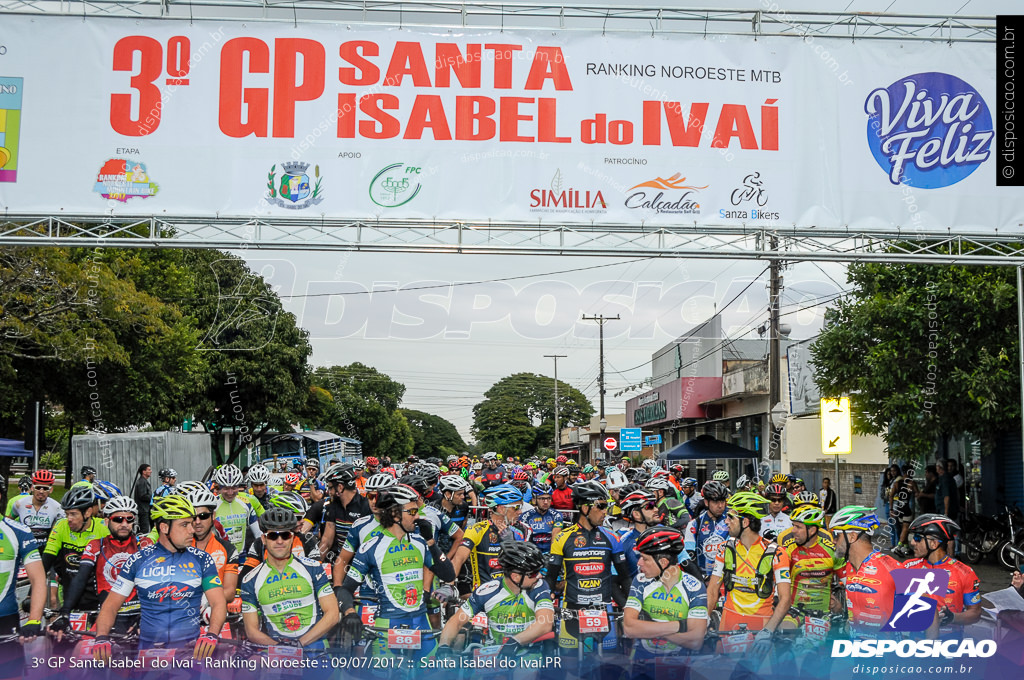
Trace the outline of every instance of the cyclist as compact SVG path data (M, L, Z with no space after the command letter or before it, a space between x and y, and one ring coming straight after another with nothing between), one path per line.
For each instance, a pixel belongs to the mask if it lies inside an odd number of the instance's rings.
M947 554L949 544L960 532L960 526L943 514L922 514L911 523L909 531L914 558L904 563L902 568L921 569L942 569L950 573L946 591L942 597L933 597L938 602L939 632L940 637L962 637L964 626L974 624L980 619L982 611L979 579L972 568Z
M103 663L109 661L112 649L108 636L120 608L128 597L137 589L140 607L139 648L146 649L161 646L176 647L195 639L194 658L203 659L213 654L219 639L213 635L200 636L200 606L204 593L210 604L210 630L221 630L226 616L226 608L222 586L212 557L190 545L193 537L195 511L188 499L179 494L158 499L153 506L152 514L159 541L132 554L121 569L117 579L101 608L96 624L96 634L93 657Z
M265 509L269 505L274 493L268 486L270 479L270 470L261 464L256 464L249 469L245 479L249 485L248 495L256 501L259 505Z
M602 526L609 506L607 490L597 482L577 483L573 488L573 502L579 509L579 521L561 532L552 543L547 576L549 586L553 592L564 569L564 609L575 611L586 609L610 609L611 603L624 604L631 580L630 567L620 540L612 531ZM559 647L564 650L578 648L580 635L578 618L573 617L562 621L559 633ZM605 648L617 644L615 626L610 626L602 644Z
M215 563L223 588L225 601L232 613L238 613L240 604L235 602L239 576L238 552L231 541L226 538L222 538L214 531L215 513L219 503L218 497L203 485L199 484L189 489L185 496L195 510L192 546L210 555Z
M254 538L258 538L261 534L258 523L258 516L264 509L247 496L243 496L239 492L243 484L243 476L238 467L232 464L220 466L213 474L213 481L218 487L220 499L215 511L215 516L227 534L228 539L234 548L236 554L243 553Z
M710 577L715 565L715 560L722 546L729 537L729 529L725 514L727 501L729 494L728 488L720 482L713 480L705 483L702 489L703 500L707 507L687 525L685 546L688 555L696 555L697 564L706 579Z
M546 554L550 552L551 544L563 527L564 521L562 514L551 508L552 502L552 490L550 486L537 483L533 486L532 495L534 506L532 510L522 513L519 518L519 522L529 527L531 534L530 541L539 547L542 553Z
M702 580L683 572L679 565L679 558L684 549L683 534L676 529L660 526L646 529L636 541L636 549L639 554L639 567L642 574L633 579L628 598L624 607L622 627L625 637L640 640L632 649L632 661L642 668L647 662L660 656L686 654L697 651L702 647L708 624L707 593ZM632 677L654 677L654 671L637 673L635 668Z
M729 485L730 476L728 471L723 469L719 469L714 472L712 476L712 480L717 481L728 487Z
M0 519L0 604L0 634L6 635L17 629L24 642L41 634L43 614L47 596L46 571L43 567L38 549L38 543L29 528L14 520L5 517ZM20 664L24 662L22 650L12 645L0 645L0 672L9 671L18 666L17 670L9 674L4 673L3 677L21 677L22 671ZM29 607L28 618L24 623L20 623L18 607L17 585L17 574L24 566L30 583ZM1 476L0 483L7 484Z
M736 488L737 491L748 491L752 490L755 481L744 474L737 479Z
M339 592L341 610L345 614L341 625L346 638L357 641L363 636L362 618L355 612L353 595L366 578L372 579L378 604L376 626L389 629L407 626L415 630L430 630L426 615L426 600L435 576L443 582L455 581L455 571L430 534L430 524L419 517L421 499L416 491L405 485L398 484L380 492L377 501L377 519L382 527L381 533L360 546L352 561ZM371 654L381 656L389 655L387 647L378 640L371 645ZM429 654L435 645L427 644L421 647L417 656Z
M441 551L447 555L450 560L454 558L454 554L463 540L464 532L447 514L435 506L426 504L421 507L421 517L427 519L432 526L432 533ZM426 498L434 490L435 479L432 471L422 470L415 473L403 476L399 482L410 486L420 494L421 498Z
M78 487L88 486L90 487L94 485L96 481L96 469L91 466L83 466L80 470L80 472L82 479L71 486L69 490Z
M501 547L498 557L502 576L479 585L464 603L447 622L440 636L440 645L449 646L461 629L480 613L487 614L490 642L503 645L502 653L513 653L521 646L527 645L551 631L554 623L554 608L549 588L540 575L546 559L537 546L528 542L505 542Z
M902 566L898 561L874 548L870 540L874 532L881 524L873 507L851 505L843 508L832 517L829 527L835 537L836 556L847 561L842 573L851 637L878 638L881 634L880 630L891 617L896 593L895 584L890 572Z
M497 452L486 452L482 457L483 468L477 480L482 484L485 489L502 484L511 480L505 467L499 464Z
M698 505L703 501L702 495L696 491L697 481L694 477L686 477L681 482L681 488L683 496L681 500L690 515L690 519L696 518L698 514L697 509Z
M764 491L764 496L769 500L768 513L761 521L761 535L770 540L776 540L792 527L792 523L788 514L787 506L789 501L785 487L779 483L768 484Z
M675 488L668 479L667 473L653 477L645 483L645 487L655 498L657 506L662 513L665 524L674 526L681 524L684 529L689 519L689 514L685 507L677 498Z
M381 493L398 484L394 477L385 473L380 473L370 478L367 483L367 499L375 512L355 521L348 532L345 543L341 550L332 570L332 578L336 591L338 591L353 557L360 547L368 541L382 534L383 528L377 518L376 505ZM367 577L362 584L359 592L361 601L375 597L375 588L372 577Z
M176 492L174 488L176 483L177 473L173 468L165 468L160 470L159 475L162 482L161 486L154 491L153 500L171 495Z
M36 540L40 542L40 546L44 545L55 524L66 515L60 503L50 497L55 480L53 473L48 470L38 470L31 476L31 496L16 498L10 516L31 530Z
M327 490L326 484L322 481L318 479L320 472L320 462L315 458L310 457L305 462L305 470L306 474L296 485L294 490L299 492L304 497L313 502L320 499L312 497L325 494Z
M490 489L483 498L489 509L489 518L473 525L465 533L462 543L458 548L452 561L456 574L469 559L473 588L474 588L501 575L500 563L497 558L500 551L501 543L505 541L528 541L532 537L529 527L518 521L523 495L515 488L509 485L499 485Z
M784 628L804 627L808 618L818 619L816 639L805 637L800 641L805 647L811 647L822 641L829 631L829 613L845 607L845 601L835 598L845 561L836 555L836 549L831 536L823 527L824 511L815 504L805 503L797 506L791 514L792 527L782 545L789 558L793 596L792 608L782 624Z
M627 528L618 533L625 554L629 563L629 570L631 577L635 577L638 570L638 554L635 549L637 539L650 528L659 524L662 513L657 507L657 502L651 493L638 485L632 485L633 489L628 491L620 500L619 504L622 511L622 518L627 524Z
M319 545L319 538L314 532L304 531L305 523L302 518L308 507L305 501L299 494L293 492L289 494L278 494L270 501L270 505L265 511L275 507L285 508L291 512L294 516L299 518L296 523L291 529L293 533L291 551L294 556L320 560ZM248 551L241 561L239 568L239 580L244 579L247 573L266 561L266 540L262 536L251 544Z
M294 492L301 480L301 474L297 472L288 472L284 474L281 487L279 491L284 492Z
M570 473L567 467L561 465L553 470L550 477L552 489L552 507L562 513L566 522L572 522L574 518L574 513L575 507L572 500L572 487L568 485Z
M325 505L323 516L324 526L319 547L321 555L336 565L351 527L358 520L372 514L370 505L366 498L358 493L356 486L357 475L353 464L341 463L330 467L324 475L333 495ZM332 568L332 576L336 585L340 585L343 574L337 574Z
M93 583L100 603L107 597L121 568L131 555L152 543L146 536L136 540L134 532L138 511L136 501L124 496L115 496L104 505L103 514L107 519L108 536L90 541L81 556L76 574L65 594L59 617L49 626L50 630L56 632L58 641L69 627L70 613L82 604L82 609L96 608L94 601L91 607L87 604L93 598L90 587ZM134 591L118 611L115 626L116 632L123 633L138 625L139 601ZM87 596L83 603L83 595Z
M444 511L464 532L470 512L470 505L475 502L475 493L471 484L458 475L444 475L439 482L439 494L432 504L435 508Z
M93 489L91 485L70 488L62 499L61 505L67 516L57 521L47 540L42 555L43 567L48 574L52 567L65 594L70 590L71 584L77 574L82 554L92 540L109 536L109 531L99 518L93 516L97 502ZM79 604L82 609L95 609L99 603L94 580L90 580Z
M241 586L242 614L247 640L264 645L291 644L308 649L323 649L325 645L323 639L340 620L338 603L321 563L294 554L293 548L296 526L302 518L286 507L271 505L259 519L266 547L264 555L265 560L243 578Z
M774 633L788 612L792 599L789 556L774 542L769 542L760 535L760 519L766 515L767 499L753 492L739 492L730 498L727 519L730 536L716 558L713 572L708 584L708 612L716 610L721 587L725 597L718 629L722 631L735 631L745 624L747 630L758 631L751 652L754 659L760 658L770 650Z
M19 489L19 494L9 499L5 512L4 517L15 519L14 510L15 503L20 499L31 499L32 482L30 477L26 475L20 478L18 483Z

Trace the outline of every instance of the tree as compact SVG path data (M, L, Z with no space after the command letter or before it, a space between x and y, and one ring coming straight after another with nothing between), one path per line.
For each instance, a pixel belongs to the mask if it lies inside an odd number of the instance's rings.
M443 458L449 455L459 455L466 450L466 445L455 426L447 420L439 416L416 410L401 409L410 426L414 443L413 454L420 458L435 456Z
M492 450L504 455L531 456L554 440L554 383L551 378L531 373L519 373L501 379L488 390L483 401L474 406L473 433L483 450ZM589 421L595 409L580 391L559 380L559 404L560 426L578 425Z
M412 455L414 441L409 422L399 408L406 387L373 368L357 362L349 365L318 368L312 373L312 383L318 390L315 412L309 415L319 418L317 426L347 437L358 439L362 442L364 456L390 456L397 461Z
M884 436L893 456L908 459L931 454L938 438L969 432L991 446L1001 434L1018 427L1020 414L1018 364L1016 292L1013 268L862 263L849 266L847 277L855 290L826 313L824 330L810 349L823 397L851 396L855 432Z

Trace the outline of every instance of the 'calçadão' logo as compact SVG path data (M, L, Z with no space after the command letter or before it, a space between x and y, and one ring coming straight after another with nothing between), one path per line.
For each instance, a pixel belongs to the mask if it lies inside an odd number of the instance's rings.
M881 168L887 172L891 183L931 189L949 186L963 180L989 158L994 135L992 118L984 99L971 85L957 77L945 73L929 72L907 76L884 88L874 89L865 100L865 111L868 115L867 134L869 149Z
M627 196L625 203L626 208L652 210L658 213L696 215L701 214L701 206L698 200L698 194L709 186L697 186L686 183L687 178L677 173L667 178L658 177L638 184L631 188L632 193Z

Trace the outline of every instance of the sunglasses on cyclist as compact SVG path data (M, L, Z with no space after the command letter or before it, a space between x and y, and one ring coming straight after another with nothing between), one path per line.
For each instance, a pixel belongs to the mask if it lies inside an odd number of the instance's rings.
M204 512L202 513L197 513L195 516L196 519L203 520L207 520L213 517L213 513L209 512Z
M281 540L283 541L287 541L291 539L294 533L290 531L270 531L265 534L268 540L273 541Z
M539 577L540 573L539 571L533 571L535 572L527 573L519 572L515 572L513 573L518 573L524 576L524 578L535 578Z
M738 520L742 517L741 516L735 513L727 513L726 518L729 520Z
M768 500L772 502L785 502L786 498L783 496L770 496L769 495Z
M365 497L369 500L375 500L379 497L379 493L374 491L369 491L371 492L367 492Z
M927 537L928 536L918 533L914 533L911 537L913 541L918 542L924 541Z
M657 509L657 503L653 501L651 502L646 502L642 509L651 510Z
M113 516L109 518L110 522L119 524L124 523L134 523L135 519L134 516Z
M38 485L33 487L34 490L47 491L49 491L53 488L49 486L38 486Z
M607 502L601 501L603 502L598 502L593 504L593 507L599 510L605 510L609 507L609 503Z
M413 508L409 509L403 510L404 513L413 516L415 516L419 514L419 508Z

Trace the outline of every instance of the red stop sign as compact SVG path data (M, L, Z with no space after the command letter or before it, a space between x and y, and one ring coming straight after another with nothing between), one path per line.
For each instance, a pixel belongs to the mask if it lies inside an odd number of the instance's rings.
M603 446L606 450L611 451L615 450L617 447L617 442L615 438L609 437L604 440Z

